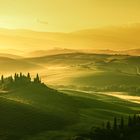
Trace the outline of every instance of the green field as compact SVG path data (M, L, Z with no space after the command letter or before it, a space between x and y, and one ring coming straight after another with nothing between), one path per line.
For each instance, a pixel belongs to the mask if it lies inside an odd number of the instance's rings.
M0 94L0 139L3 140L70 140L71 137L79 133L89 131L92 126L101 126L104 121L113 120L114 115L119 117L123 116L126 118L132 114L140 114L140 101L139 97L140 89L140 57L121 55L90 54L78 53L70 53L68 54L64 54L34 58L19 58L12 61L11 66L16 65L16 61L21 62L23 66L27 64L33 70L35 65L40 67L32 71L33 75L37 70L42 79L49 87L52 87L57 90L53 90L45 86L43 86L28 84L20 86L16 86L13 88L5 90L1 89ZM18 71L18 63L13 71ZM0 63L2 63L9 60L3 59ZM8 70L8 65L2 68ZM25 72L29 70L28 67L25 67Z
M1 135L1 139L3 140L7 139L12 140L18 139L29 140L60 140L67 139L78 133L82 132L87 131L93 126L101 126L103 121L112 120L114 116L123 116L127 117L129 113L130 114L139 113L140 108L139 104L134 103L114 97L109 96L107 95L103 95L99 93L89 93L77 91L69 90L64 90L60 92L48 91L45 89L41 90L42 92L36 88L30 87L26 87L17 89L13 91L7 93L1 94L0 101L0 111L2 115L0 117Z

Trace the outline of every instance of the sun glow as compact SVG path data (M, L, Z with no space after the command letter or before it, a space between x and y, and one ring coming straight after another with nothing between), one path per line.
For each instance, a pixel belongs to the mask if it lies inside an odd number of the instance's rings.
M111 28L114 27L122 27L122 25L128 25L132 23L140 23L140 11L139 6L140 2L136 0L132 1L128 0L119 0L115 1L109 0L104 1L102 0L94 1L96 0L87 0L89 1L81 0L53 0L55 1L49 0L22 0L18 1L18 0L13 1L9 0L0 0L0 29L0 45L0 49L10 49L26 51L30 51L39 50L41 46L45 50L56 48L79 49L98 49L107 50L105 49L122 50L135 48L139 48L140 45L139 40L139 27L134 30L130 28ZM6 30L3 28L11 29L13 30ZM107 28L106 25L108 30L103 30Z
M0 0L0 27L9 28L25 28L33 30L37 30L53 32L68 32L89 28L100 27L104 26L113 25L117 25L140 22L140 16L139 18L140 12L139 6L140 2L137 0L132 0L134 1L126 0L123 1L119 0L115 1L109 0L104 1L102 0L94 1L96 0L87 0L89 1L83 0L70 0L72 1L66 0L35 0L37 1L31 0L22 0L18 1L4 0Z

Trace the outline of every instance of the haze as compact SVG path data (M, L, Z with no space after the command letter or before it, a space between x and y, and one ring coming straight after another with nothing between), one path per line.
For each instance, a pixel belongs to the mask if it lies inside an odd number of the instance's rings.
M17 53L21 54L24 51L28 51L27 52L41 49L42 50L58 48L77 49L108 49L117 50L138 49L140 44L139 41L140 36L139 32L140 28L139 24L140 22L140 11L139 7L140 1L136 0L113 0L115 1L109 0L52 0L16 0L12 1L10 0L0 0L0 41L0 50Z

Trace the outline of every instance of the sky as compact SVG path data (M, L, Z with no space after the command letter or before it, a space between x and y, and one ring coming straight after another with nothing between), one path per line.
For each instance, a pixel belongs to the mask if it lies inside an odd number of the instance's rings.
M75 49L86 49L115 50L140 49L140 10L139 6L140 4L140 0L0 0L0 52L7 52L11 53L22 54L26 51L26 52L38 50L46 50L58 48Z
M70 32L85 29L101 27L108 26L119 26L125 24L125 25L133 23L139 23L140 21L140 7L139 9L140 1L138 0L0 0L0 28L18 29L16 28L26 29L49 32Z

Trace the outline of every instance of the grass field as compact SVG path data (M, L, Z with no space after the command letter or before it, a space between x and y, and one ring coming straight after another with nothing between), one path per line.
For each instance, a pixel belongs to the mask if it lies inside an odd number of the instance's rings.
M42 90L42 92L38 91L30 87L26 87L26 90L20 89L5 94L1 94L0 101L0 111L2 115L0 116L1 136L1 140L7 139L12 140L16 139L33 140L43 140L47 139L60 140L67 139L78 133L82 132L87 131L93 126L101 126L103 121L109 120L113 120L113 116L123 116L128 117L128 113L129 114L139 113L140 104L131 102L127 100L122 99L104 94L93 92L89 93L89 92L76 91L70 90L64 90L60 92L52 92L48 91L48 92Z
M140 57L121 55L113 55L75 53L65 54L35 58L18 58L18 62L24 62L32 67L39 66L39 69L35 69L35 71L30 71L34 74L37 70L43 81L48 85L58 90L51 90L47 87L33 86L29 85L17 87L14 89L6 91L0 91L0 140L68 140L73 136L79 133L88 131L93 126L101 126L104 121L113 120L113 116L123 116L126 118L132 114L139 114L140 112L139 92L140 78L139 70L140 66ZM117 87L123 87L125 91L118 91ZM19 67L15 66L15 71ZM107 88L111 86L112 90ZM134 91L129 90L134 88ZM4 69L9 68L7 67L3 68ZM24 70L28 71L29 69Z

